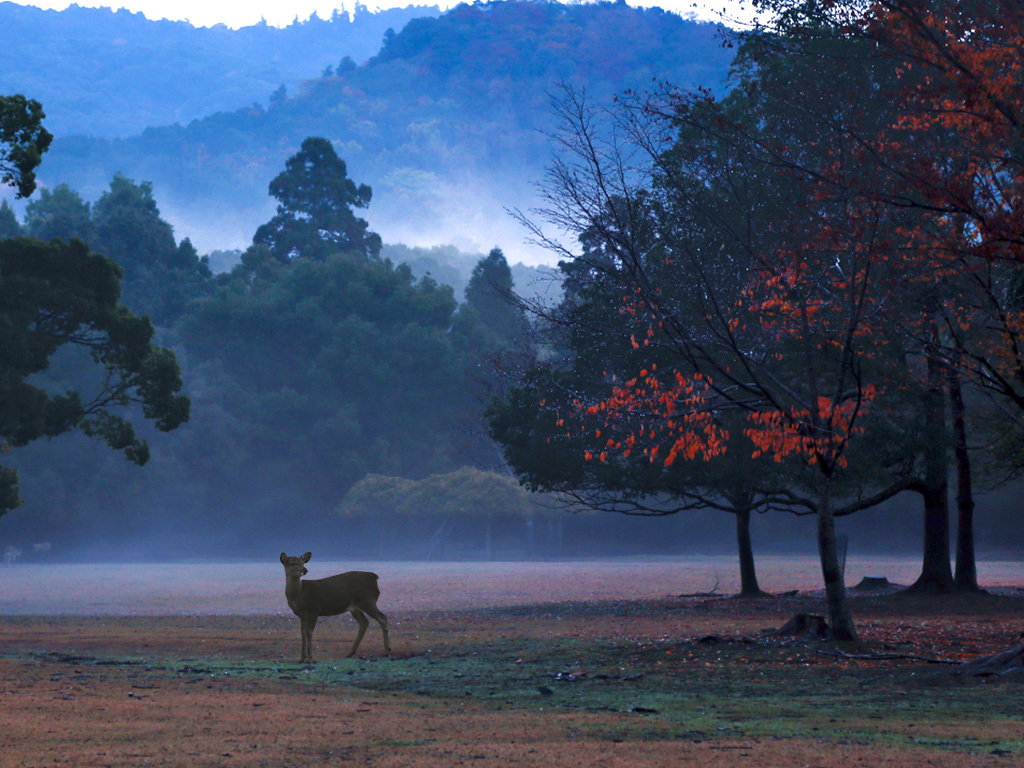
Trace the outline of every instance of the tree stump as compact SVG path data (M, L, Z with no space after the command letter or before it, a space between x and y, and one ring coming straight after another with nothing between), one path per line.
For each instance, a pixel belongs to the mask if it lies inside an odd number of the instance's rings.
M1024 675L1024 641L1016 647L1006 651L965 663L953 669L954 674L967 674L975 676L1019 676Z
M788 636L806 638L814 638L823 640L828 637L828 626L824 616L800 613L795 615L781 627L771 634L775 636Z

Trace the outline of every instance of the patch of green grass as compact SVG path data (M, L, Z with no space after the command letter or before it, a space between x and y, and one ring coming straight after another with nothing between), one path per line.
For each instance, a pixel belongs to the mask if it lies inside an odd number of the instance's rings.
M662 738L708 740L747 738L803 738L830 742L922 747L935 750L1024 754L1024 744L1015 725L1024 706L1024 688L1008 683L962 680L939 668L896 663L876 666L834 663L803 649L757 647L732 643L713 648L675 643L649 644L640 649L595 641L554 649L550 643L515 640L514 648L493 643L466 647L460 654L357 662L326 663L297 673L296 679L379 691L399 692L435 698L475 700L485 706L611 712L628 715L608 738L623 740ZM998 739L975 736L977 730L999 734Z

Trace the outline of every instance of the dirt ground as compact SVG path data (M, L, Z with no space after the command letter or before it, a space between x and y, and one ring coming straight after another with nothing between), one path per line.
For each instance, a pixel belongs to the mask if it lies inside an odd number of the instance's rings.
M371 625L357 659L343 659L356 630L350 617L322 620L315 635L316 665L298 665L299 622L286 611L280 566L140 566L1 569L0 587L0 766L488 766L848 766L1024 766L1024 679L965 678L951 673L953 663L1015 646L1024 625L1024 575L1018 563L985 564L982 573L997 595L919 598L886 593L853 597L863 647L838 649L812 641L772 638L763 630L778 627L795 613L825 610L814 591L750 601L727 597L727 561L625 562L498 564L377 564L395 654L384 660L379 629ZM814 589L813 560L762 564L762 585L771 590ZM870 562L865 573L905 580L902 563ZM231 572L240 586L234 600L224 595L225 576ZM328 575L334 565L312 563L310 576ZM710 590L720 569L719 591L710 596L679 596Z

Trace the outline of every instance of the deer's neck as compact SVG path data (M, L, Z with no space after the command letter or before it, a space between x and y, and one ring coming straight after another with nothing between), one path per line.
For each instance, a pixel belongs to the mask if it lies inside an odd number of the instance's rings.
M286 577L286 585L285 592L287 600L290 606L298 604L302 591L302 583L300 578L296 577Z

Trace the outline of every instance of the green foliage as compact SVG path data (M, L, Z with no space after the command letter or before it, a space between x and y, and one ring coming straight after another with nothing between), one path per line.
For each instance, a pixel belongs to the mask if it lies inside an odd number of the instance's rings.
M134 311L148 316L159 326L168 327L180 317L189 301L208 292L212 277L207 260L201 258L187 238L176 244L171 226L161 217L150 182L137 183L121 174L115 174L107 189L93 205L84 201L79 193L64 183L45 189L26 206L25 229L27 234L41 240L78 238L118 263L123 270L122 301Z
M52 437L75 429L102 440L136 464L144 464L150 455L147 443L136 435L128 415L136 407L163 432L173 429L189 419L189 399L179 393L183 384L174 354L151 344L153 329L148 319L136 317L119 303L121 271L113 261L89 251L83 241L45 243L23 238L0 241L0 394L0 441L19 448L43 437ZM65 346L85 348L98 372L90 386L51 392L37 377L46 372L54 355ZM7 502L0 514L8 511L16 497L14 473L4 472L2 494Z
M41 125L45 115L39 102L20 95L0 96L0 184L15 186L17 198L26 197L35 190L35 171L52 140L52 135Z
M382 245L381 256L395 263L406 263L417 278L428 276L438 282L452 287L456 296L462 296L473 266L481 255L464 252L453 245L441 245L429 247L414 247L403 244L387 243Z
M418 480L369 474L353 486L345 496L337 509L341 515L375 517L398 515L405 516L468 517L492 515L498 517L532 516L541 509L541 501L526 491L510 476L468 467L464 467L454 472L431 476Z
M113 178L108 189L93 206L93 214L97 249L116 261L129 273L135 272L154 262L168 259L176 247L171 226L162 219L152 192L152 183L147 181L138 184L118 172Z
M482 257L480 253L463 251L453 245L442 245L427 247L415 247L402 244L389 243L382 246L381 255L395 263L407 263L416 277L430 276L438 282L452 287L456 296L463 296L473 271ZM515 294L528 302L549 305L557 304L561 290L561 276L555 268L544 265L533 266L517 263L511 269Z
M505 345L517 341L521 344L528 328L524 312L516 302L512 273L500 248L493 248L488 255L480 260L474 268L465 291L466 306L475 312L485 328Z
M74 238L78 238L90 243L95 243L95 227L91 217L90 206L78 193L65 183L60 183L52 189L44 188L37 197L29 202L26 208L25 227L28 235L37 239L47 241L57 238L68 240Z
M188 301L205 293L212 274L187 238L175 245L172 227L161 217L149 182L137 183L118 173L112 180L109 188L93 206L91 223L95 233L93 242L96 248L119 263L125 271L124 302L135 310L146 313L159 325L170 325L183 313Z
M449 469L459 435L453 428L466 404L460 389L463 350L448 332L456 305L450 289L426 279L415 282L408 267L349 253L282 264L265 247L253 246L211 297L199 300L180 325L179 335L189 352L204 394L200 401L231 419L235 443L226 449L263 469L254 484L272 483L287 493L301 493L311 505L333 508L347 489L370 470L417 473Z
M18 222L15 213L6 200L0 201L0 240L9 238L16 237L22 234L22 227Z
M358 186L348 177L345 162L338 157L329 141L316 137L309 137L303 141L300 151L288 160L284 171L270 182L269 194L278 200L277 213L270 221L258 228L253 239L254 244L267 246L278 260L285 261L299 256L322 259L335 252L351 252L374 257L380 253L381 241L377 234L369 231L367 222L355 216L353 207L364 208L368 206L372 195L371 188L364 184Z

